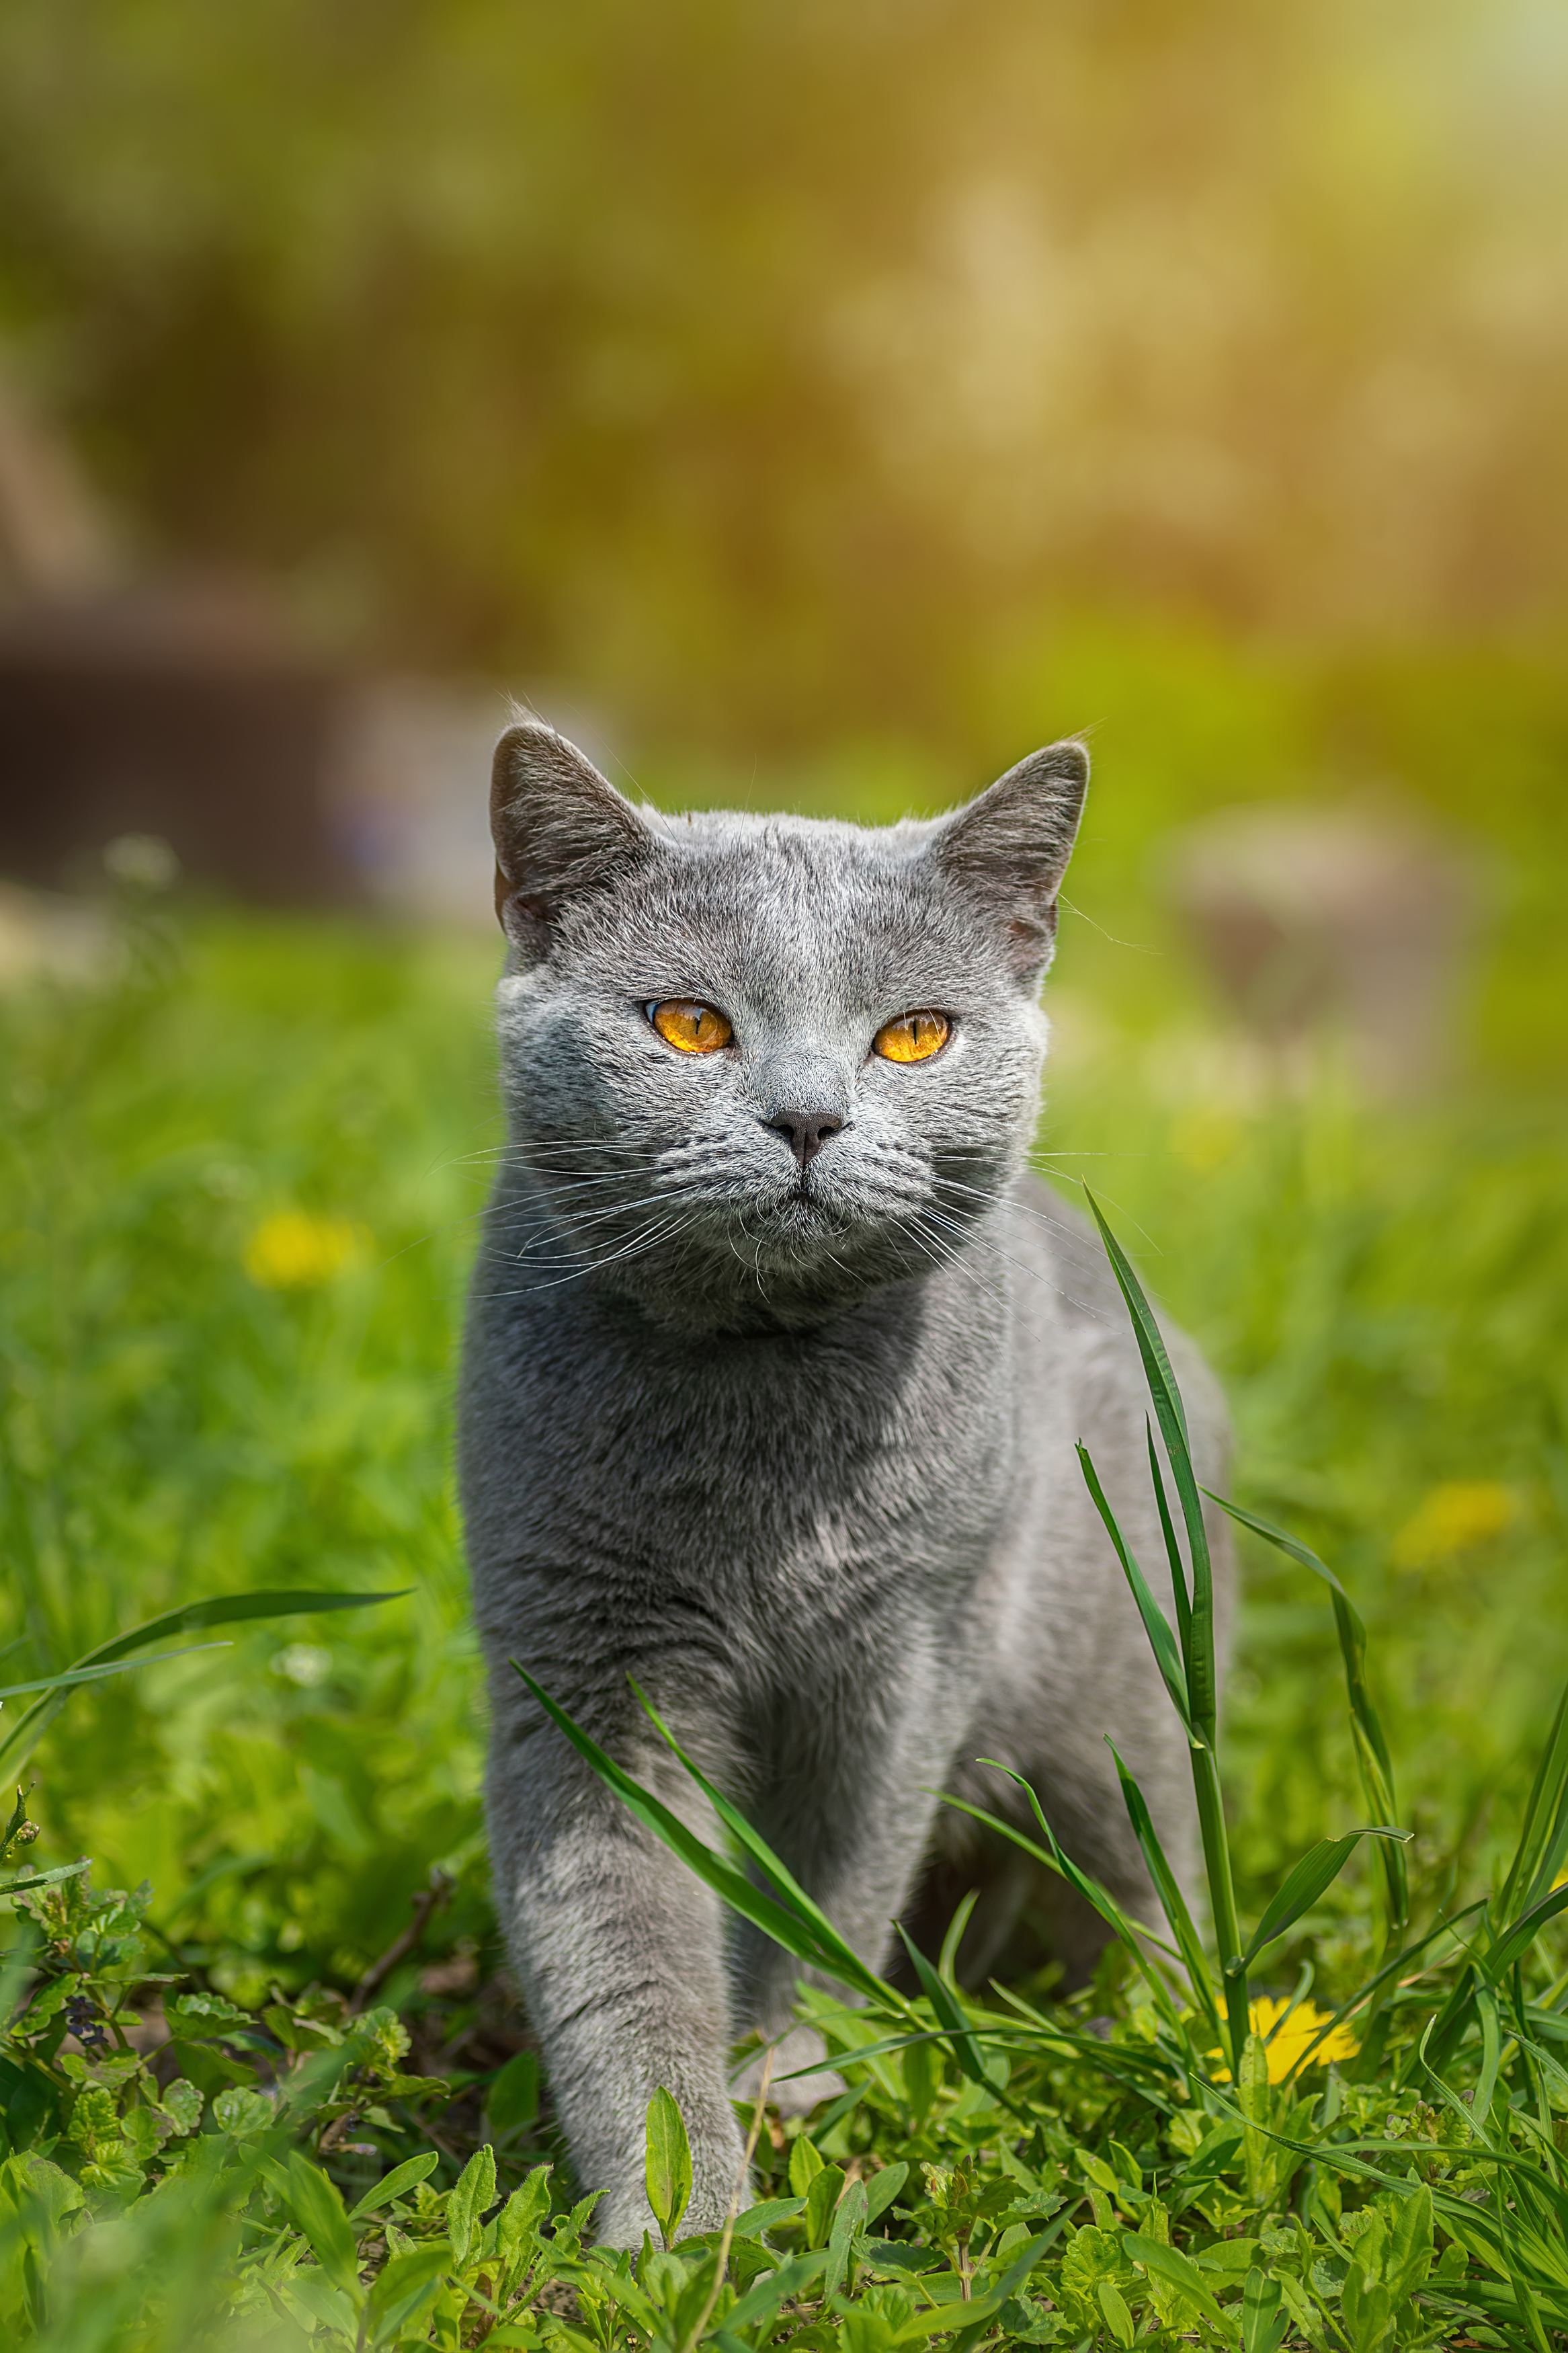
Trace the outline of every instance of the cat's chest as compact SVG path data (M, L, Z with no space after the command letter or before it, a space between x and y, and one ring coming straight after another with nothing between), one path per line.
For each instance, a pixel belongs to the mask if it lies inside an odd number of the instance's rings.
M899 1577L924 1582L974 1565L1007 1518L1016 1449L1016 1405L996 1336L882 1322L797 1339L679 1346L618 1334L612 1345L549 1345L528 1335L513 1351L504 1443L529 1524L520 1539L542 1569L597 1554L626 1572L684 1580L695 1573L749 1591L758 1607L823 1604Z

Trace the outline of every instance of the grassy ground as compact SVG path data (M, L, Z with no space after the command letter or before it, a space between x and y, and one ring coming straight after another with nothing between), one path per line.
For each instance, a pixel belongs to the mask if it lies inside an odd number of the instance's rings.
M239 2263L249 2283L219 2342L468 2343L508 2276L488 2176L461 2171L487 2098L503 2189L556 2150L498 1973L476 1794L484 1735L448 1468L454 1333L495 1124L486 1027L491 947L315 923L139 917L115 988L19 996L0 1008L0 1415L5 1680L46 1675L138 1621L195 1597L275 1586L405 1592L367 1611L234 1630L231 1646L144 1668L71 1697L32 1765L35 1865L94 1857L93 1884L153 1890L131 1970L184 1972L185 1989L275 2017L271 2041L344 2051L343 1996L399 1935L437 1870L446 1900L375 1992L414 2038L407 2067L443 2076L459 2098L387 2091L367 2124L328 2090L298 2101L293 2137L326 2149L351 2206L392 2158L426 2148L437 2168L353 2258L408 2260L409 2315L365 2318L340 2245L275 2147L278 2069L192 2030L182 2044L228 2052L204 2094L259 2084L274 2141L207 2122L185 2148L226 2147L244 2182L147 2158L135 2181L168 2175L131 2243L0 2217L1 2306L58 2346L196 2343ZM1510 1843L1568 1659L1563 1546L1568 1506L1568 1254L1559 1201L1567 1116L1552 1102L1472 1088L1417 1114L1359 1112L1327 1073L1300 1099L1241 1087L1213 1038L1146 1021L1135 1030L1066 992L1041 1158L1067 1184L1089 1175L1154 1291L1200 1335L1229 1382L1240 1436L1237 1494L1316 1546L1343 1576L1370 1627L1373 1681L1396 1763L1422 1921L1455 1881L1476 1894ZM983 2265L967 2343L1178 2341L1341 2344L1363 2353L1399 2341L1550 2342L1562 2319L1470 2306L1462 2323L1380 2273L1387 2310L1347 2306L1341 2214L1394 2194L1313 2164L1268 2171L1261 2143L1151 2217L1162 2173L1191 2164L1211 2124L1196 2096L1133 2113L1081 2050L991 2055L989 2086L948 2058L875 2063L856 2109L815 2126L808 2155L763 2137L763 2188L807 2195L821 2158L866 2179L919 2159L884 2228L963 2271L1061 2213L1052 2252L986 2316ZM1305 1846L1365 1820L1331 1616L1317 1581L1249 1539L1247 1599L1227 1730L1227 1792L1243 1910L1254 1917ZM563 2284L494 2341L690 2342L706 2292L696 2253L614 2296L575 2262L569 2233L531 2258ZM1210 2265L1219 2319L1116 2251L1118 2232L1169 2232L1289 2270L1260 2232L1331 2230L1296 2269L1341 2265L1308 2319ZM931 2334L897 2266L878 2272L860 2217L837 2277L844 2311L797 2299L789 2326L858 2353ZM1375 1872L1355 1865L1270 1963L1282 1995L1305 1959L1337 2000L1376 1941ZM30 2141L100 2208L124 2206L132 2177L71 2137L80 2084ZM1360 2099L1421 2104L1386 2071L1356 2090L1353 2062L1316 2111L1315 2131ZM776 2244L828 2246L842 2205L777 2218ZM190 2294L179 2308L147 2302L150 2230ZM1131 2035L1147 2014L1113 1965L1093 1997ZM86 1912L55 1921L57 1948L92 1957ZM1564 2099L1541 2076L1546 2145L1562 2140ZM1489 2064L1479 2021L1458 2065Z

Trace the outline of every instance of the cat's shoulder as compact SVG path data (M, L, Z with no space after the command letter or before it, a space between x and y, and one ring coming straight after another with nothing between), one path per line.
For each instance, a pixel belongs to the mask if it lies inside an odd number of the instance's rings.
M1063 1198L1031 1170L1016 1183L1011 1197L1017 1213L1010 1223L1026 1230L1017 1236L1033 1265L1046 1272L1064 1320L1074 1327L1121 1333L1129 1328L1126 1310L1103 1249L1086 1214Z
M1138 1424L1149 1408L1147 1387L1129 1313L1101 1241L1087 1215L1029 1171L1015 1187L1013 1198L1020 1214L1010 1222L1028 1228L1026 1245L1035 1272L1045 1271L1055 1299L1057 1334L1066 1344L1068 1381L1087 1384ZM1172 1319L1157 1300L1152 1302L1200 1456L1213 1468L1227 1443L1228 1417L1221 1386L1195 1341Z

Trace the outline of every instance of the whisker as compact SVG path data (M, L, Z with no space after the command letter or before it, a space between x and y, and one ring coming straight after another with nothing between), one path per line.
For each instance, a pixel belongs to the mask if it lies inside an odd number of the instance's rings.
M988 1283L966 1256L927 1228L925 1215L911 1221L909 1229L912 1237L939 1267L945 1267L962 1276L996 1308L1005 1311L1007 1303L1005 1295Z
M1075 1230L1066 1220L1032 1208L1005 1190L977 1187L952 1177L936 1175L931 1178L934 1184L1028 1219L1055 1233L1078 1240Z
M932 1207L926 1214L952 1233L959 1237L965 1246L983 1250L1065 1300L1067 1296L1058 1284L1026 1261L1016 1257L978 1228L962 1225Z
M677 1218L665 1219L616 1250L578 1265L569 1272L539 1283L485 1293L486 1297L492 1300L524 1296L561 1286L564 1283L598 1271L605 1267L641 1255L687 1229L692 1221Z
M968 1247L983 1250L1026 1275L1036 1283L1093 1321L1110 1324L1111 1319L1105 1316L1100 1309L1079 1299L1037 1269L1012 1255L992 1238L978 1229L962 1227L933 1208L926 1213L949 1226L950 1230L963 1235Z
M528 1241L506 1255L519 1263L533 1259L540 1263L563 1263L573 1255L573 1231L620 1216L630 1216L655 1206L668 1208L679 1203L681 1197L667 1188L644 1195L635 1200L616 1202L598 1209L587 1211L574 1218L568 1227L552 1221L549 1232L541 1234L536 1241ZM539 1250L546 1244L560 1244L563 1248L553 1261L537 1258Z
M543 1193L552 1198L562 1195L624 1182L629 1177L647 1172L628 1167L590 1176L575 1176L563 1172L531 1170Z
M528 1217L546 1214L541 1204L493 1197L479 1208L437 1224L379 1261L386 1267L424 1244L482 1221L492 1220L500 1230ZM582 1179L571 1185L550 1185L549 1196L625 1181L626 1171L612 1175ZM648 1200L672 1198L668 1187L661 1194L647 1197ZM587 1222L586 1214L579 1221Z

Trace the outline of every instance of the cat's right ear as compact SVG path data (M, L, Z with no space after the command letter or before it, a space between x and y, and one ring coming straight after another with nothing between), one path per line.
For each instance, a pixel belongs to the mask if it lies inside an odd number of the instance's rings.
M574 745L542 721L530 718L510 726L496 746L492 768L490 818L496 858L495 901L498 917L511 946L528 961L536 962L547 953L552 927L570 901L611 886L651 854L653 839L637 812Z

